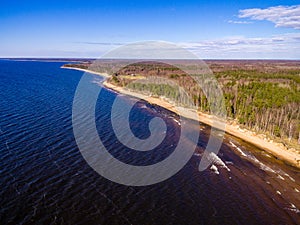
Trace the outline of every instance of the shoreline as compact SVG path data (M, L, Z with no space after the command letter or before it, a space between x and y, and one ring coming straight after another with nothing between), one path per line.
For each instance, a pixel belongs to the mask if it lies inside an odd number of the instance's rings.
M231 123L227 121L225 124L225 129L222 129L228 134L236 137L242 140L254 145L263 150L271 154L280 160L281 160L292 166L296 167L300 170L300 154L295 151L297 150L288 149L281 143L274 142L273 140L268 140L261 134L257 134L249 130L240 128L239 124ZM135 92L114 85L104 80L103 85L104 87L115 91L122 94L142 99L152 104L155 104L173 112L178 113L175 106L168 102L164 99L160 98L156 98ZM198 112L192 109L181 107L176 107L181 109L181 116L183 116L190 119L195 120L210 126L214 126L213 121L213 116L205 113ZM91 71L91 70L72 67L66 67L62 66L61 68L73 69L93 74L102 76L107 78L111 76L106 73L102 73Z
M93 74L98 75L104 77L110 77L110 75L106 73L95 72L95 71L90 70L81 68L71 67L67 67L63 65L64 66L59 67L63 69L68 69L80 71Z

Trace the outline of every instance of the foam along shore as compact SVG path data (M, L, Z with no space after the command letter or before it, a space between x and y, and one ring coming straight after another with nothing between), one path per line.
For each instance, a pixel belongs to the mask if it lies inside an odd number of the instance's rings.
M81 68L73 67L63 66L65 65L61 66L61 68L66 69L76 70L84 72L93 74L98 75L105 77L110 77L110 75L106 73L102 73L93 71L91 70Z
M241 129L238 124L226 122L225 132L238 138L243 140L256 146L291 165L300 168L300 154L295 150L286 148L283 144L279 143L269 140L264 137L246 129ZM109 89L111 89L121 94L127 95L141 99L142 99L152 104L155 104L173 112L178 113L178 110L175 108L180 108L180 116L195 120L210 126L215 126L215 118L211 115L199 112L195 110L187 108L181 107L176 107L172 104L161 98L157 98L150 96L131 91L115 85L109 83L105 80L103 83L103 86ZM90 70L72 67L63 67L61 68L73 69L98 75L106 77L110 77L109 74L95 72Z

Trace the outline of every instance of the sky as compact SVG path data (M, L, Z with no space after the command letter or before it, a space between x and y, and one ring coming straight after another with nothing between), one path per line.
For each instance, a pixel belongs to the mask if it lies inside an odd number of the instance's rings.
M76 58L89 57L98 58L111 50L132 42L152 40L160 40L170 42L193 52L200 58L207 59L300 59L300 1L277 1L245 0L241 1L221 0L174 1L166 0L111 1L91 0L87 1L67 0L38 1L32 0L10 0L1 2L0 15L0 57L57 57Z

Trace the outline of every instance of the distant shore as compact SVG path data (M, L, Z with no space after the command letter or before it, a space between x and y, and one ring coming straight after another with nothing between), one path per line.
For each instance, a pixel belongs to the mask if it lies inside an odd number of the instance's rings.
M76 70L84 72L93 74L98 75L105 77L110 77L110 75L106 73L101 73L86 69L79 68L73 67L61 66L61 68L65 69L69 69Z
M257 134L253 132L246 129L242 129L238 124L226 122L225 132L236 137L241 139L258 147L268 152L279 159L284 161L289 164L298 168L300 168L300 154L296 150L288 149L281 143L274 142L273 140L269 140L261 134ZM155 104L173 112L178 113L175 106L168 102L164 99L160 98L156 98L135 92L131 91L104 81L103 84L106 88L111 89L125 95L127 95L142 99L152 104ZM201 122L210 126L214 126L214 119L211 115L199 112L196 112L196 110L180 107L181 116ZM62 66L61 68L72 69L81 71L102 76L106 77L110 77L110 75L106 73L102 73L91 71L91 70L72 67L66 67Z

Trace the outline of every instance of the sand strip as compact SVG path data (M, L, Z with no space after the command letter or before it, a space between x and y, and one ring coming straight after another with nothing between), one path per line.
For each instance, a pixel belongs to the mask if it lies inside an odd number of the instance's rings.
M79 68L73 67L61 66L61 68L66 69L76 70L84 72L93 74L102 76L103 77L110 77L110 75L106 73L103 73L95 72L91 70Z

